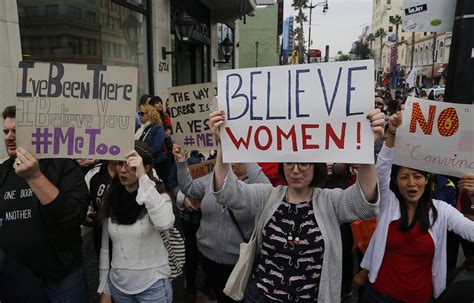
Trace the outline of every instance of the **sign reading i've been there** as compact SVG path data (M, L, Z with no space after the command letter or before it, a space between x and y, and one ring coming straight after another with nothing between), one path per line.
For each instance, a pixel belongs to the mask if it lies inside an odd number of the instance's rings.
M474 174L474 107L470 104L445 103L409 97L406 103L406 107L402 114L403 122L397 131L394 163L404 166L434 173L460 177L466 174Z
M212 132L209 126L209 103L216 95L217 90L215 81L208 83L204 83L191 85L177 86L168 88L169 101L171 117L173 125L174 138L174 142L180 145L183 150L204 150L215 149L216 145Z
M367 115L374 107L373 80L373 60L340 62L282 66L218 71L219 109L224 111L226 121L221 131L224 162L333 162L356 163L374 163L374 137Z
M122 67L93 64L82 65L76 64L25 62L19 62L19 72L17 84L16 121L17 145L26 149L40 158L82 158L115 160L122 159L133 149L134 143L135 113L137 93L137 68L131 67Z
M404 31L411 32L449 32L453 30L453 26L455 14L456 1L444 0L404 0L404 3L402 19L402 24Z

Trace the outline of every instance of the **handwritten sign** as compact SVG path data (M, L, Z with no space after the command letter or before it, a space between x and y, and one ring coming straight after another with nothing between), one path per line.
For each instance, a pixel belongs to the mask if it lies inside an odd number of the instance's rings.
M224 162L326 162L373 163L373 134L366 114L373 108L373 60L297 65L222 71L218 71L219 108L225 112L226 124L221 130Z
M456 1L436 0L404 0L403 14L402 21L403 29L408 32L449 32L453 30L454 16L455 18Z
M214 168L216 160L212 159L213 160L210 160L192 165L189 166L189 170L190 174L193 179L196 179L200 177L205 176L212 172Z
M409 97L406 104L406 108L403 114L403 124L397 131L395 156L394 163L404 166L440 174L460 177L466 173L474 174L474 117L473 113L474 107L470 105L449 103L444 103Z
M17 145L25 148L40 158L58 158L62 157L73 158L107 159L111 160L124 159L126 154L133 149L134 138L134 113L137 91L137 69L130 67L119 67L94 64L85 65L54 63L20 62L17 86L17 108L16 119Z
M200 84L172 87L168 89L169 100L172 122L173 120L174 139L176 143L186 150L205 150L214 149L216 145L215 141L209 126L209 103L212 98L216 96L216 83L204 83Z

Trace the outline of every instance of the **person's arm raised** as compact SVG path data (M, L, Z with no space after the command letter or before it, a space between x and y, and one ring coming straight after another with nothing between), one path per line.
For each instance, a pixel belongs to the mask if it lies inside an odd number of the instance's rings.
M212 131L214 135L216 141L218 145L218 151L215 164L213 173L214 175L214 191L218 191L221 190L224 184L227 173L230 167L230 163L223 163L221 141L220 127L224 124L225 120L223 111L216 111L211 113L210 113L209 117L210 125Z
M359 168L358 179L362 192L368 202L375 203L377 200L377 178L375 166L374 164L360 164ZM383 135L384 115L379 109L375 109L370 112L367 117L370 121L372 129L374 133L374 142L380 139Z

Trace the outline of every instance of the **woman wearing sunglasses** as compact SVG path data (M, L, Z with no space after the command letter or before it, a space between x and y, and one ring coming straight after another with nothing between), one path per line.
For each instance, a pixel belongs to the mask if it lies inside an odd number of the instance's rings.
M253 271L246 289L244 302L269 302L273 301L292 302L339 302L341 298L342 260L342 244L339 227L341 223L348 222L358 219L367 219L374 215L378 206L377 180L374 165L362 164L359 168L358 181L346 190L334 189L323 189L327 174L326 163L279 163L280 177L287 182L289 186L280 186L275 189L270 185L262 184L246 184L239 182L231 171L229 164L223 163L221 150L219 151L211 184L217 202L231 209L236 215L254 218L262 218L258 223L262 231L257 237L257 245L258 253L255 259ZM376 108L368 115L376 141L383 135L384 115ZM225 123L224 112L212 112L210 116L210 124L216 140L220 142L220 127Z
M169 173L169 161L165 151L165 132L162 121L158 112L154 106L147 104L142 104L138 113L140 120L140 127L135 134L135 140L139 140L145 142L150 147L154 160L154 167L158 175L163 181L166 184Z
M111 297L117 302L156 302L165 303L172 302L172 290L169 277L171 270L168 261L168 253L165 247L160 233L173 227L174 219L171 200L168 194L164 193L164 187L162 182L153 176L153 157L149 148L146 144L140 141L135 141L135 150L129 153L126 161L118 161L116 165L116 173L107 190L100 216L103 220L99 268L100 272L100 282L98 292L101 296L101 302L111 302ZM109 260L109 240L110 238L112 251Z

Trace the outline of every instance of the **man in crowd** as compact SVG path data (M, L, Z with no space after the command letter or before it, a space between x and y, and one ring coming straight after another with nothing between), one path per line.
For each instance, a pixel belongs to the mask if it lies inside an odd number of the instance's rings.
M9 158L0 165L0 194L3 198L0 202L0 247L10 259L30 272L24 275L36 277L37 285L26 288L21 284L11 282L7 279L0 281L0 288L16 295L27 292L32 288L43 288L50 302L87 302L87 287L81 249L82 243L80 226L85 220L88 203L88 191L80 168L71 159L43 159L38 161L31 153L16 145L16 127L15 106L7 106L3 112L4 142Z

